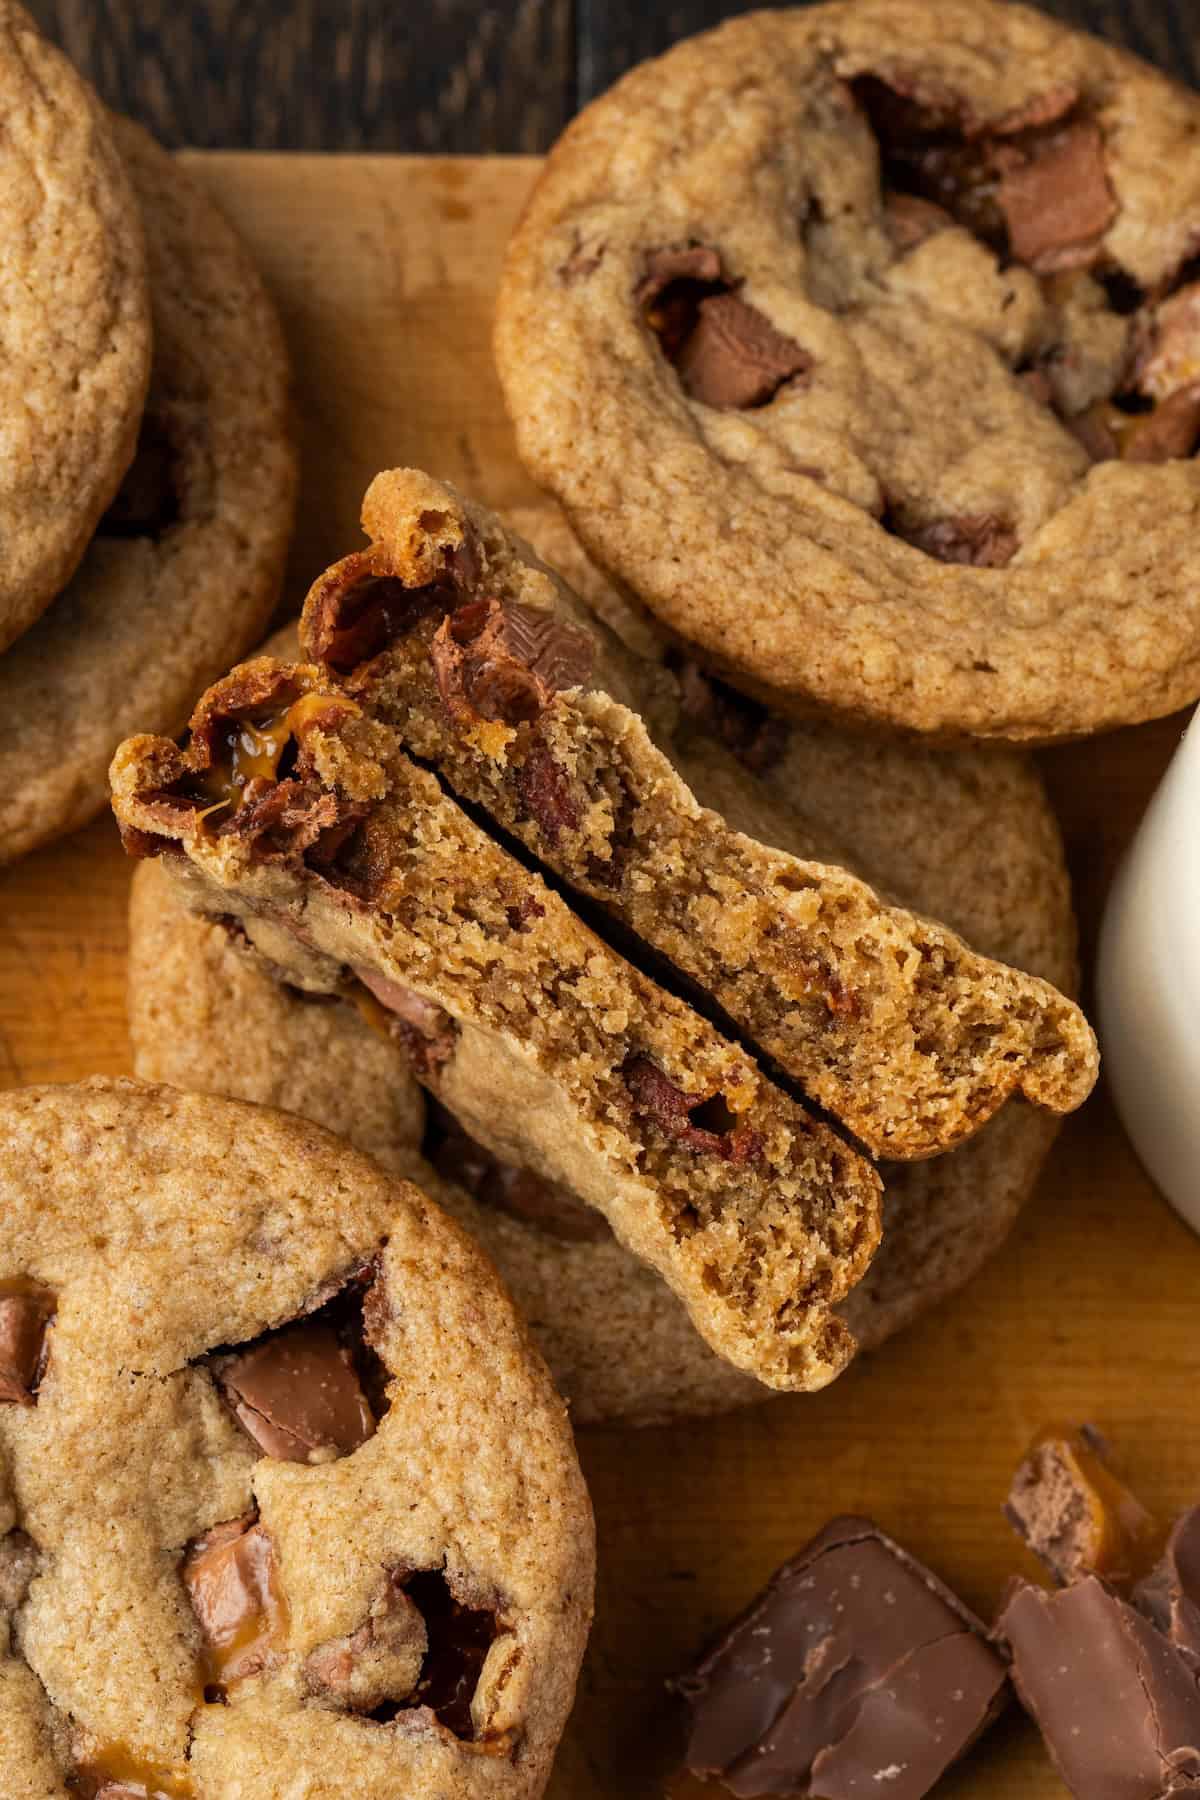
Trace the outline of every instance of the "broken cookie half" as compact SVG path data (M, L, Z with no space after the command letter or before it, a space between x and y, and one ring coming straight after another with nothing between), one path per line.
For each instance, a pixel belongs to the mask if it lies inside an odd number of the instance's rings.
M371 547L334 566L311 591L300 627L304 649L413 755L611 924L640 952L696 988L727 1021L875 1154L903 1160L942 1152L969 1137L1013 1094L1062 1114L1081 1104L1098 1069L1095 1039L1078 1008L1047 983L975 953L949 929L890 904L848 870L794 855L738 830L698 800L663 741L665 672L637 663L499 519L418 471L396 470L378 476L363 503Z
M544 881L491 839L403 749L399 734L320 667L260 660L244 665L201 699L186 750L165 739L131 739L113 762L114 807L132 853L184 856L198 908L231 917L295 985L312 992L364 992L396 1022L417 1077L496 1155L563 1185L603 1213L622 1242L665 1277L710 1345L730 1362L776 1389L817 1389L843 1369L855 1344L835 1309L865 1272L880 1238L880 1179L864 1159L762 1073L751 1055L612 950Z

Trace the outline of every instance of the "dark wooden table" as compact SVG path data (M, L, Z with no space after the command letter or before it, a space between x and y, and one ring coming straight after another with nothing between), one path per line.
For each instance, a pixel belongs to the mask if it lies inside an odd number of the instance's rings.
M662 49L676 38L747 8L736 0L503 0L490 6L474 0L25 0L45 29L63 45L111 104L138 117L166 143L222 148L473 152L545 150L573 112L638 59ZM1175 74L1200 85L1200 0L1043 0L1046 10L1123 42Z

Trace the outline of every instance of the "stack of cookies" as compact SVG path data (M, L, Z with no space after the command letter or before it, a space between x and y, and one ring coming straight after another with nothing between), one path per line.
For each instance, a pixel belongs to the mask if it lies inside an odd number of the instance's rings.
M278 597L294 503L295 459L289 440L286 360L273 308L246 253L199 187L134 124L112 116L13 0L0 4L0 86L8 122L0 201L7 250L0 323L4 346L6 444L0 494L0 864L83 822L105 805L107 763L120 738L150 720L171 731L182 725L196 690L259 640Z

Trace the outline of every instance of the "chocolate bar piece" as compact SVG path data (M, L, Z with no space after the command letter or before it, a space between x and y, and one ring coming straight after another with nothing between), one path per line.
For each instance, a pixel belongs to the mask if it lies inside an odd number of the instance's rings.
M1107 1443L1093 1426L1051 1427L1039 1434L1014 1475L1005 1513L1012 1525L1060 1584L1096 1573L1121 1590L1148 1573L1162 1549L1164 1529L1111 1470Z
M734 1796L819 1795L825 1800L857 1800L864 1794L886 1793L889 1800L920 1800L995 1718L1007 1698L1006 1666L989 1644L984 1626L942 1583L868 1519L844 1517L834 1520L773 1577L767 1588L678 1687L692 1708L686 1768L698 1776L717 1777Z
M1096 1576L1087 1576L1054 1593L1023 1582L1016 1584L996 1626L1011 1647L1012 1679L1022 1702L1036 1722L1062 1780L1080 1800L1150 1800L1200 1790L1200 1689L1194 1669L1166 1635Z
M1162 1558L1154 1569L1133 1589L1133 1602L1170 1640L1195 1669L1200 1670L1200 1509L1200 1505L1183 1514L1173 1527Z

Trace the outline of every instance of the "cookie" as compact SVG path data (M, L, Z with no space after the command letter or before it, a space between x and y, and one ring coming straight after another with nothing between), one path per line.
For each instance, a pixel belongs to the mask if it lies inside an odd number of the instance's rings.
M1046 741L1166 714L1200 694L1200 468L1200 292L1189 261L1200 238L1200 99L1132 57L1021 6L988 0L837 0L737 18L633 71L571 124L549 159L509 249L496 320L496 356L523 458L537 481L561 500L587 549L734 685L797 717L816 708L937 736Z
M489 837L400 747L397 735L313 666L257 658L209 690L194 712L186 750L163 738L130 739L113 758L114 808L129 852L186 857L201 909L236 916L256 946L307 988L337 992L360 983L396 1018L422 1080L491 1151L568 1187L604 1213L621 1239L671 1283L712 1348L772 1387L821 1387L845 1367L854 1343L833 1310L865 1270L878 1240L878 1180L865 1160L768 1078L741 1047L611 949L540 879Z
M341 560L313 585L300 622L301 646L421 761L581 898L609 915L622 934L699 990L724 1019L876 1155L908 1159L944 1151L972 1134L1014 1094L1063 1113L1087 1098L1098 1068L1095 1038L1079 1010L1044 982L977 955L952 932L883 901L866 883L801 844L784 847L731 805L703 808L640 712L643 686L662 716L663 690L579 623L580 606L494 515L416 470L392 470L373 481L362 512L371 547Z
M0 319L4 453L0 463L0 651L28 627L69 579L133 455L150 369L151 329L139 209L99 102L61 53L41 37L24 8L7 0L0 7L0 89L4 96L5 146L0 202L6 269Z
M146 224L155 334L154 371L136 460L73 580L34 627L0 659L0 864L89 819L105 803L107 762L121 736L152 721L171 731L182 725L196 691L260 639L278 594L292 517L297 464L289 436L286 358L274 309L245 251L196 182L134 125L117 119L112 126L136 190Z
M102 1079L76 1087L16 1091L0 1099L0 1788L14 1799L80 1793L111 1800L146 1792L198 1800L275 1800L281 1794L429 1797L540 1796L573 1693L591 1610L593 1523L564 1411L491 1266L426 1197L315 1127L273 1111Z
M1028 968L1070 993L1076 980L1074 925L1059 833L1030 758L1000 751L941 754L813 726L777 729L775 766L757 776L765 841L784 836L797 800L806 808L803 830L912 906L943 919L990 954ZM188 912L177 880L163 862L149 862L135 873L131 903L129 1021L138 1074L186 1087L291 1105L346 1135L391 1167L430 1186L428 1164L418 1160L409 1060L380 1014L366 1030L361 999L321 1004L272 978L272 966L231 927ZM436 1120L425 1141L442 1174L434 1194L486 1248L501 1269L579 1421L646 1424L716 1412L762 1399L768 1390L711 1352L666 1284L607 1233L586 1235L595 1211L531 1215L530 1183L475 1146L473 1152ZM862 1348L874 1348L969 1279L1001 1243L1030 1193L1058 1125L1052 1115L1013 1105L951 1156L885 1168L884 1239L868 1272L841 1308ZM661 641L587 561L559 514L539 508L515 516L512 522L644 659L661 653ZM693 741L689 777L705 779L702 745ZM270 646L278 657L296 653L283 633Z

